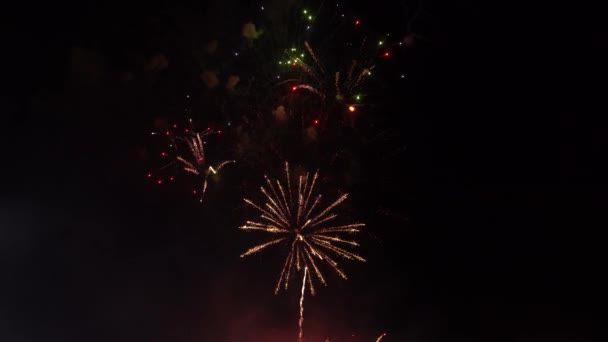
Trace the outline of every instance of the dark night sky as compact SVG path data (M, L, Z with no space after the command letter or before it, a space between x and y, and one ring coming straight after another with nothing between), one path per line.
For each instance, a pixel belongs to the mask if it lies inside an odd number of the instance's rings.
M543 9L542 13L516 3L484 9L468 1L410 1L353 2L348 7L363 16L373 30L405 37L413 12L423 11L409 29L427 38L393 60L388 70L406 70L408 82L385 81L380 120L395 132L389 142L359 147L366 154L352 184L352 211L369 224L369 232L361 239L368 264L347 266L349 282L333 277L317 296L306 300L306 335L309 341L370 341L382 331L390 333L385 341L511 340L516 341L589 341L600 322L592 313L598 309L603 265L599 258L608 199L605 162L606 126L586 113L603 113L592 99L601 89L591 87L605 70L597 67L605 41L590 9L582 26L574 9ZM23 4L3 13L6 38L2 42L3 81L9 89L0 96L3 153L0 186L0 341L295 341L297 297L295 293L272 295L279 255L242 260L237 256L254 241L236 228L246 217L239 203L244 187L238 181L216 184L205 207L177 192L157 189L145 181L146 164L139 156L154 118L180 107L183 93L202 89L190 56L197 41L215 38L228 45L257 5L230 0L141 6L85 1L74 3ZM143 71L145 62L158 51L168 56L169 68L158 72ZM238 166L222 176L255 185L257 179ZM405 147L396 154L384 155L396 146ZM563 20L556 13L569 13Z

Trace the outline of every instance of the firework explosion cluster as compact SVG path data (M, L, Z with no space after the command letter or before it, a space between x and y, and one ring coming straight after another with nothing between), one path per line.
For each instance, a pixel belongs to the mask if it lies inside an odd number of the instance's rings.
M340 244L353 247L359 245L355 241L340 237L341 234L351 234L359 232L364 225L360 223L341 225L330 225L337 215L331 211L344 201L348 195L344 194L324 209L319 205L322 195L313 196L313 193L318 176L318 171L311 177L308 173L298 177L297 186L290 181L289 164L285 163L286 191L280 181L273 182L270 178L266 178L267 189L263 185L260 189L267 201L263 208L247 198L244 202L261 212L260 221L248 221L240 228L244 230L259 230L279 237L251 248L240 256L242 257L256 253L267 247L281 243L286 243L291 245L274 292L278 293L282 285L287 290L292 270L312 269L317 278L321 283L326 284L325 278L314 260L327 263L340 277L347 279L346 275L336 262L327 254L332 253L349 260L366 261L362 257L334 244ZM310 292L314 294L315 290L311 277L305 277L308 281Z
M200 133L190 128L178 129L177 124L174 124L172 130L166 130L165 135L169 140L168 149L160 153L161 157L171 159L167 163L162 166L159 171L160 177L156 180L157 184L162 184L165 180L174 181L175 179L174 172L181 173L191 176L195 179L195 183L198 184L191 192L196 196L200 191L200 197L199 201L202 202L207 189L208 177L217 174L227 165L235 162L235 160L228 160L222 161L214 166L210 164L205 153L205 137L214 134L220 134L222 130L213 130L209 128ZM154 175L150 172L147 177L151 179ZM169 176L164 177L161 176L167 172ZM151 135L158 135L154 131Z
M242 253L241 257L257 254L273 246L284 245L288 251L276 282L275 293L288 289L291 280L299 274L302 278L298 340L303 341L304 299L306 290L315 295L315 283L328 284L324 268L328 268L343 279L348 279L339 261L366 261L352 249L360 245L353 237L364 228L365 224L340 221L337 210L348 197L347 193L340 194L332 201L326 201L318 190L323 182L319 172L293 171L286 160L300 159L296 162L306 170L308 164L322 165L329 164L348 147L348 139L343 139L345 130L357 131L359 112L367 107L365 91L380 61L391 56L388 34L373 40L361 31L361 19L353 19L352 29L356 34L347 35L348 56L329 58L334 63L325 63L314 47L313 24L317 24L317 17L308 9L301 9L300 23L295 33L287 40L267 29L258 29L253 22L244 23L242 30L243 46L233 52L233 58L249 56L252 60L270 60L274 62L258 64L255 70L246 70L241 76L231 75L227 78L224 101L239 103L233 107L240 117L233 121L233 113L223 113L223 120L193 120L191 108L186 108L187 123L160 124L152 134L160 151L155 153L161 160L157 169L147 174L148 178L158 185L176 183L176 178L184 178L189 191L203 203L207 192L210 178L215 177L226 167L256 168L265 170L280 161L284 162L284 180L274 179L265 175L258 200L244 198L245 205L257 211L257 218L246 220L240 230L265 233L272 237ZM209 89L217 88L220 83L219 72L204 70L201 74L202 83ZM336 56L338 47L320 50L330 57ZM207 45L208 54L217 51L217 42ZM380 341L387 334L381 334L376 341ZM218 157L230 153L232 158ZM371 110L366 110L365 115L371 115Z

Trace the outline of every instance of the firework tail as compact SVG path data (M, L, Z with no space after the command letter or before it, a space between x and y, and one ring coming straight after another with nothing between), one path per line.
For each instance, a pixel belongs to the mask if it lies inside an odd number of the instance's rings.
M300 312L299 323L299 329L298 342L302 342L303 341L303 337L304 307L304 298L306 286L306 279L308 275L308 267L304 267L304 274L301 291L300 304L300 309L299 314Z

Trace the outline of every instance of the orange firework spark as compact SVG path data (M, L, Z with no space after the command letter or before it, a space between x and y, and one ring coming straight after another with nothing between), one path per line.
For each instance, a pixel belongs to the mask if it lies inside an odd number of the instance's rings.
M322 74L323 72L324 75L325 71L322 65L319 60L314 51L307 40L306 42L305 40L304 44L306 48L310 54L321 72Z
M348 260L366 261L361 256L346 249L346 247L356 247L359 243L344 236L359 232L365 225L361 223L357 223L342 225L332 225L331 222L338 216L332 211L348 198L348 194L343 195L323 209L320 205L321 195L315 193L315 188L318 178L318 170L311 178L309 173L298 177L296 182L291 181L288 162L285 165L286 183L266 178L267 187L262 186L261 191L267 201L263 205L259 205L248 199L244 199L245 203L259 211L261 215L259 221L248 221L239 229L255 231L262 231L276 235L272 239L251 248L240 256L244 257L256 253L270 246L282 243L288 243L290 248L275 288L275 295L282 286L287 289L291 275L297 271L310 269L319 281L326 286L326 280L318 265L317 261L324 262L343 278L347 279L346 275L337 262L333 259L333 255ZM304 278L314 296L315 291L311 275Z

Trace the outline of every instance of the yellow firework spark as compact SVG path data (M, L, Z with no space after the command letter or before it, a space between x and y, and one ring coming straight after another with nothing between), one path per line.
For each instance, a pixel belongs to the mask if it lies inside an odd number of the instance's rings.
M365 262L364 258L346 248L359 246L357 242L347 237L358 232L364 227L363 223L340 225L332 224L338 215L333 212L335 208L347 199L348 194L344 194L325 208L320 205L322 196L314 191L319 176L317 170L312 177L309 173L299 176L296 181L292 182L287 161L285 165L286 184L266 177L266 186L260 187L266 203L259 205L248 199L244 199L245 203L259 211L260 215L259 221L248 221L239 228L250 231L262 231L272 234L273 238L251 248L240 256L244 257L256 253L270 246L282 243L290 245L290 249L283 266L275 290L275 294L283 287L287 290L290 278L295 272L307 269L322 283L326 286L326 280L318 264L323 262L328 265L342 278L347 279L346 275L334 257L338 255L341 259ZM312 276L305 277L312 295L315 293Z

